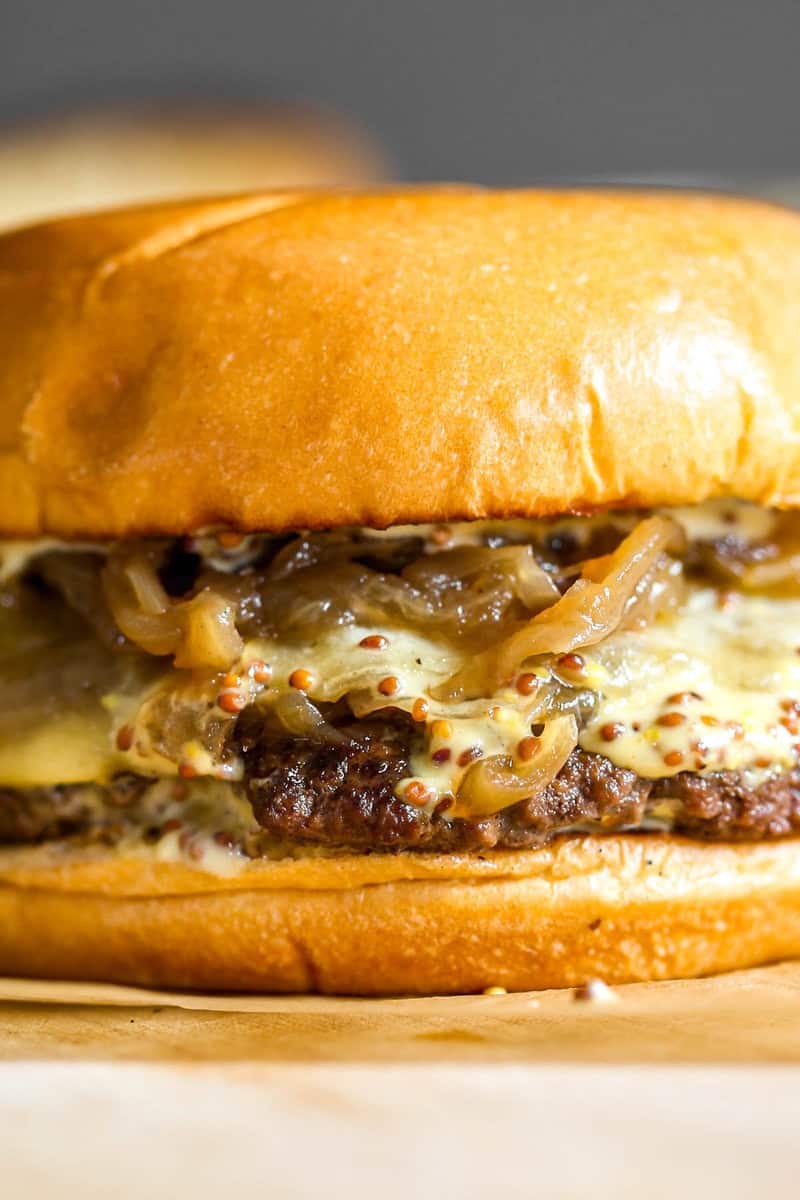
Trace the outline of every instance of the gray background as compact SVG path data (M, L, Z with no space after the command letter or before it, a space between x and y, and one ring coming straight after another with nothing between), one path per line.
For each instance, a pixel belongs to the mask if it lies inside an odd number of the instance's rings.
M800 104L800 2L796 0L660 2L476 0L298 0L289 3L249 0L0 0L0 120L83 102L152 95L274 96L305 100L350 113L386 144L399 172L410 178L467 178L506 184L558 177L649 176L735 181L754 175L800 175L797 127Z

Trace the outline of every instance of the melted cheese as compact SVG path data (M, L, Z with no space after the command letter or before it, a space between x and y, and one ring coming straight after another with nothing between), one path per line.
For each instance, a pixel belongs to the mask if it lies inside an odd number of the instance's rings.
M646 777L663 777L685 770L741 769L756 773L784 768L796 762L800 700L800 601L736 595L722 608L718 591L708 588L693 591L681 612L665 614L645 630L621 632L583 654L588 666L580 685L596 693L595 710L580 734L580 745ZM343 625L324 629L306 643L260 639L247 642L241 660L232 668L247 702L266 703L291 690L290 677L298 668L309 673L308 697L319 703L347 699L358 717L388 707L425 713L412 763L413 778L400 784L401 794L413 782L423 785L431 807L443 794L455 792L472 756L513 755L520 741L530 734L533 698L520 696L512 686L478 700L455 704L434 701L431 690L465 664L465 652L441 639L402 629L375 629ZM225 686L220 675L200 677L168 668L155 684L105 696L95 716L66 713L0 747L0 786L30 786L104 780L124 769L161 777L174 775L180 766L200 776L235 781L242 777L242 764L234 758L217 759L195 732L208 719L220 726L237 718L218 703ZM446 527L412 527L428 541L427 549L485 539L493 530L522 539L540 540L544 531L567 531L580 540L599 522L634 524L636 515L626 513L553 522L471 523ZM718 537L735 529L739 537L767 537L775 514L749 506L723 500L688 510L671 510L694 538ZM152 738L164 705L192 714L180 755L167 759ZM40 542L0 549L0 562L9 572L47 545ZM269 664L271 681L258 684L251 668L256 661ZM381 649L364 648L360 641L379 632L387 641ZM120 750L120 730L131 731L129 748ZM534 668L545 680L550 678L550 665L540 662ZM402 536L411 530L396 529L375 537Z
M579 744L647 777L666 777L683 770L702 771L743 769L758 772L793 765L800 736L791 705L800 698L800 601L734 595L722 608L716 589L693 590L681 612L665 615L645 630L621 632L586 653L585 681L597 695L596 709L581 733ZM330 702L348 694L357 712L371 712L389 704L410 712L421 698L427 707L420 745L412 760L413 780L424 784L434 802L441 794L455 791L466 765L462 756L478 747L482 755L512 755L519 741L530 733L530 702L508 687L485 699L454 704L434 700L430 690L461 666L465 656L448 644L410 632L388 631L386 648L372 651L358 645L369 629L334 628L309 645L260 641L248 643L241 668L244 677L249 663L259 658L273 667L272 692L288 691L291 672L300 667L311 673L310 699ZM397 690L388 698L379 689L388 677L397 681ZM214 763L193 761L197 770L214 770Z
M792 704L800 698L800 601L733 595L721 607L719 593L708 588L695 590L680 613L664 615L643 632L628 631L617 634L594 649L591 660L595 668L599 701L594 715L581 734L580 745L646 777L664 777L684 770L761 769L790 766L796 759L799 738Z
M728 537L733 533L742 540L752 542L770 538L778 516L775 510L761 507L751 503L727 498L720 498L698 505L660 510L681 525L690 541L711 540Z
M95 715L66 713L48 719L46 723L26 729L11 741L0 740L0 786L17 787L49 786L72 782L101 781L109 778L113 771L109 720L100 712ZM117 769L125 769L119 759Z

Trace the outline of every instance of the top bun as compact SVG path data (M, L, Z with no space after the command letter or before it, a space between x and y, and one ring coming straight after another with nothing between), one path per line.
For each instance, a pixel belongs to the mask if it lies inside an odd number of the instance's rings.
M275 193L106 213L25 229L0 240L0 528L6 535L95 538L188 532L207 525L269 530L544 515L617 506L685 505L723 494L781 506L800 505L800 216L765 204L724 198L669 194L438 189L363 194Z
M294 106L237 103L199 104L168 100L162 104L73 113L0 129L0 227L87 210L195 195L280 187L359 186L384 175L384 162L368 138L341 118Z

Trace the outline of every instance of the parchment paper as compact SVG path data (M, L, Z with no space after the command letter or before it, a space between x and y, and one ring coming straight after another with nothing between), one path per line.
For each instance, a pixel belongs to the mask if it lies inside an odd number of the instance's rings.
M563 1200L692 1200L796 1197L800 1062L800 964L786 964L707 980L627 986L608 1005L576 1001L573 992L394 1000L180 994L87 984L0 980L0 1196L30 1200L154 1200L321 1196L354 1200L439 1200L443 1197Z
M304 1062L395 1063L401 1062L730 1063L800 1063L800 962L698 980L629 985L615 989L610 1003L580 1002L572 991L417 999L364 1000L315 996L246 996L164 992L96 984L0 979L0 1059L32 1058L204 1062Z

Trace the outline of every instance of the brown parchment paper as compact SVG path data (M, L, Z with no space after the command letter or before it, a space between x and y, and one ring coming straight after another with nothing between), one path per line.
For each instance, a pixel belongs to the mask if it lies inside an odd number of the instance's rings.
M607 1003L579 1001L572 990L506 995L367 1000L314 996L248 996L163 992L98 984L0 979L0 1059L92 1059L158 1062L455 1063L465 1062L620 1063L800 1063L800 963L789 963L707 979L631 985L617 988Z
M348 1200L439 1200L443 1197L566 1200L658 1200L797 1196L797 1133L800 1116L800 964L785 964L716 978L619 987L611 1004L579 1003L572 992L389 1000L181 994L90 984L0 980L0 1196L30 1200L162 1200L218 1200L222 1196L295 1198L348 1196Z

